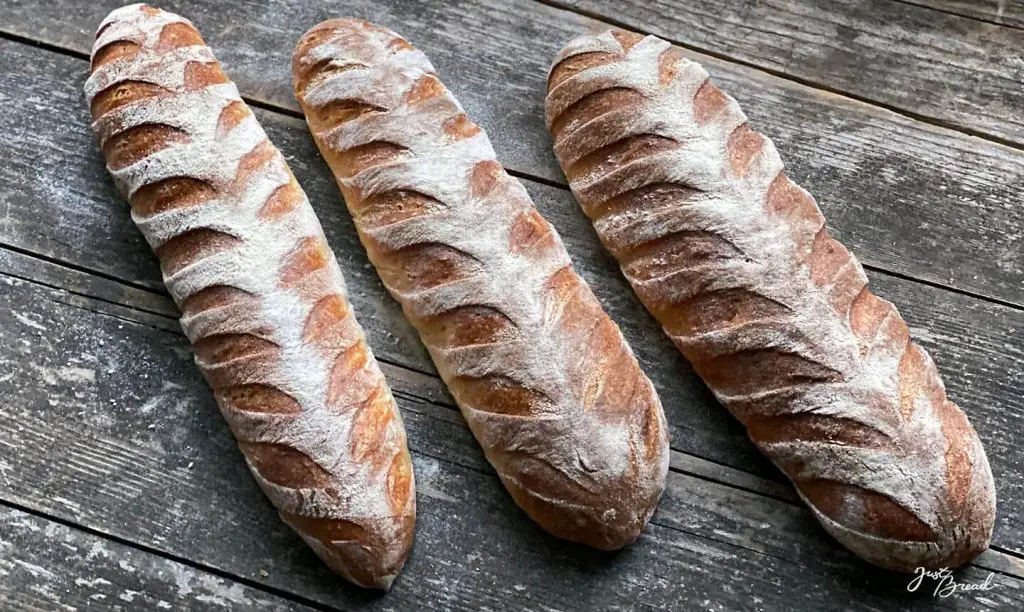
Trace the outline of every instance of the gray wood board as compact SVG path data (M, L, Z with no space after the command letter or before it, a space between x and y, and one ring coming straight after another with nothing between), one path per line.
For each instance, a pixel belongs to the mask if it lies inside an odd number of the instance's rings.
M8 612L33 611L118 610L311 610L292 601L136 548L112 541L48 519L0 505L0 608Z
M438 609L694 609L698 608L831 610L839 600L861 610L946 609L1019 609L1024 603L1024 581L1001 571L993 576L994 589L935 599L931 582L914 595L906 591L908 577L875 569L839 548L799 505L672 472L659 511L639 541L619 554L607 554L564 543L544 534L517 509L487 465L456 412L433 404L399 398L414 456L419 512L416 548L391 594L377 598L334 577L278 518L253 481L192 361L185 338L154 323L165 318L0 274L0 397L6 398L0 410L0 499L211 569L331 606L407 610ZM970 565L957 576L962 583L984 582L990 571Z
M0 241L141 286L162 291L157 264L107 177L85 125L85 111L66 109L64 115L82 114L80 122L39 124L52 113L40 112L10 126L16 136L3 143L26 143L11 157L15 170L8 177L9 191L0 194L7 212L0 227ZM872 274L877 292L901 306L919 339L938 361L952 395L965 408L983 437L999 478L1001 499L1024 499L1019 467L1021 455L1012 445L1024 408L1024 400L1019 393L1024 375L1024 314L1014 309L879 274ZM663 400L677 450L759 474L779 478L774 470L753 448L742 429L716 402L638 302L612 260L599 245L590 226L564 191L528 182L540 210L557 226L580 271L614 319L619 323ZM357 312L376 354L382 359L421 372L434 373L429 358L397 304L387 295L368 262L337 192L300 121L261 111L260 116L274 141L289 155L296 174L307 189L344 271ZM51 100L61 91L69 107L77 94L73 69L83 62L7 42L13 53L6 56L42 67L52 60L54 78ZM1023 546L1024 525L1013 509L1001 514L999 541L1018 550ZM62 142L36 143L35 139L56 133L64 135ZM32 154L37 162L23 167L18 160ZM22 277L35 278L34 272L21 272ZM59 70L70 72L65 83Z
M1018 0L899 0L899 1L978 19L1012 27L1024 29L1024 1Z
M1018 112L1024 103L1024 65L1021 61L1024 31L891 0L775 0L755 3L749 0L658 0L624 3L613 0L555 0L559 4L611 17L630 27L823 87L928 119L1024 145L1024 117Z
M1024 305L1024 231L1018 210L1024 183L1024 151L958 133L726 61L687 52L710 70L717 83L740 100L756 127L772 137L788 163L791 175L817 196L835 234L869 266ZM557 50L572 37L602 24L577 14L527 0L476 0L453 3L372 2L320 3L262 1L231 5L205 0L165 5L194 19L246 96L295 111L290 74L290 53L301 32L324 18L346 14L369 18L400 31L427 52L445 80L475 119L487 129L503 162L513 170L550 181L564 182L550 151L550 140L542 123L546 71ZM73 164L92 152L74 131L62 142L32 143L30 137L47 139L52 122L81 123L85 116L80 88L86 69L67 60L48 59L4 46L4 64L11 73L0 92L11 109L4 121L6 133L32 131L7 143L59 155L56 159ZM115 2L77 3L64 2L13 4L0 29L80 52L88 52L95 27ZM952 82L917 87L912 106L918 108L954 86ZM39 153L12 151L18 172L39 175ZM929 49L958 44L971 34L953 28ZM939 67L912 72L911 58L900 58L905 74L941 79ZM860 59L852 73L872 76L870 59ZM750 5L750 11L782 11L775 2ZM1001 122L1021 121L1020 112L1005 112ZM673 3L694 10L710 2ZM22 70L36 60L48 69ZM985 78L991 70L977 72L967 82ZM811 10L827 26L828 16ZM966 19L979 27L997 27ZM33 104L23 104L28 91Z

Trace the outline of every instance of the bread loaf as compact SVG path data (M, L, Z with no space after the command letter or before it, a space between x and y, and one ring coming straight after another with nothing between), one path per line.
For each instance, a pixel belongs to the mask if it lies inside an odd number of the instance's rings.
M620 332L573 269L555 229L540 216L522 185L503 171L483 130L469 119L451 93L441 84L425 55L395 33L361 21L335 20L322 23L301 37L292 62L297 96L319 148L333 171L372 263L419 333L478 441L516 502L545 529L558 536L604 549L616 549L634 540L652 513L664 486L668 463L667 433L660 402Z
M334 569L359 585L387 589L404 562L412 543L415 512L414 483L405 435L393 397L353 315L339 267L324 238L318 220L280 152L272 144L194 27L182 17L141 4L115 10L101 23L93 49L91 74L85 88L94 121L93 126L116 184L131 202L131 215L158 256L166 286L183 313L181 323L203 372L256 480L291 527Z
M620 31L580 37L561 50L549 75L546 114L556 154L576 196L607 248L614 254L639 297L719 399L747 428L752 441L786 474L825 529L856 554L879 565L900 570L956 566L987 548L993 526L995 505L992 475L980 441L963 413L948 400L933 362L909 337L907 326L892 305L870 293L862 266L828 232L815 200L787 177L772 141L752 130L736 102L712 86L704 69L661 40Z

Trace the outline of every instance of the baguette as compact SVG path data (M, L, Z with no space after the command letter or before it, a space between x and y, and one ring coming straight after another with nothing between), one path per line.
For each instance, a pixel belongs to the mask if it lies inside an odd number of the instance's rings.
M612 31L578 38L560 52L549 75L546 115L556 154L574 194L644 304L718 398L746 427L753 442L792 480L798 492L827 531L856 554L880 566L906 571L959 565L987 548L996 512L993 477L979 438L961 411L948 398L933 362L909 337L908 328L892 304L871 294L861 264L826 231L825 221L813 198L788 178L771 140L751 130L737 103L710 84L706 71L660 39Z
M292 62L297 96L317 144L334 173L372 264L417 330L478 441L515 501L540 525L554 535L603 549L618 549L635 539L653 512L665 483L668 464L668 439L660 401L621 334L574 269L556 231L537 211L522 185L503 171L482 128L471 122L450 92L441 84L427 58L397 34L362 21L332 20L319 25L301 37Z
M92 55L91 75L85 87L94 120L93 127L115 182L131 203L131 215L160 260L164 282L182 312L181 325L193 347L196 360L255 477L282 517L330 567L361 586L389 589L412 545L415 512L414 482L405 434L393 397L353 315L340 270L313 211L280 152L272 144L190 21L141 4L114 10L100 25Z

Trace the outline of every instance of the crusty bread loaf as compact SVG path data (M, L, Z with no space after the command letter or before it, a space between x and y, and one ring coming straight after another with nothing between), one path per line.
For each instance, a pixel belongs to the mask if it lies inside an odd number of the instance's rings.
M113 11L100 25L92 56L92 73L85 87L100 144L115 182L131 202L132 216L159 258L166 286L183 313L181 324L194 349L196 361L208 381L255 478L285 519L333 569L360 585L388 589L412 545L415 511L414 484L406 438L394 399L354 317L337 262L327 246L317 218L279 151L274 147L193 26L180 16L135 4Z
M335 175L369 256L387 287L416 328L485 453L517 503L539 524L557 536L609 550L633 542L652 513L664 486L668 463L667 433L660 402L620 332L573 269L558 234L538 213L522 185L503 171L484 132L467 117L451 93L441 84L427 58L397 34L361 21L335 20L318 25L300 39L292 63L298 98L317 143Z
M607 248L614 254L639 297L720 400L745 424L754 443L787 474L817 518L839 541L870 562L901 570L959 565L988 547L995 508L993 478L980 441L963 413L949 400L929 355L910 341L907 326L891 304L873 295L858 261L828 233L814 198L787 178L772 142L750 129L737 103L712 86L704 69L661 40L619 31L574 39L558 56L549 77L546 113L558 158L576 196Z

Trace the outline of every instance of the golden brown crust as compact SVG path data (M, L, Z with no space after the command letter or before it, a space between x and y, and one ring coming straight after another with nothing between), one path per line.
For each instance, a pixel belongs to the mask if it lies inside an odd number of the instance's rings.
M842 543L871 562L902 570L958 564L986 548L994 521L994 486L984 450L963 413L947 399L933 363L910 339L909 330L892 305L872 295L858 261L828 233L814 199L786 176L771 141L751 129L737 103L712 85L706 72L663 41L621 31L576 38L558 55L549 79L547 118L557 156L579 202L639 296L716 395L746 425L753 442L789 476L818 519Z
M438 78L426 58L397 34L361 21L333 20L317 26L300 39L292 63L296 92L318 146L336 176L363 243L385 284L417 329L478 440L516 502L538 523L555 535L605 549L620 548L635 539L652 513L663 488L668 460L667 436L660 403L620 333L572 267L556 232L537 212L525 191L498 163L482 129L470 120Z
M131 202L133 217L158 256L165 281L182 312L182 324L200 366L252 472L283 517L331 567L362 586L388 589L412 546L415 503L411 462L396 404L353 316L339 269L306 198L277 149L270 142L194 27L181 17L136 4L115 11L103 22L94 49L91 76L86 86L96 130L110 172Z

